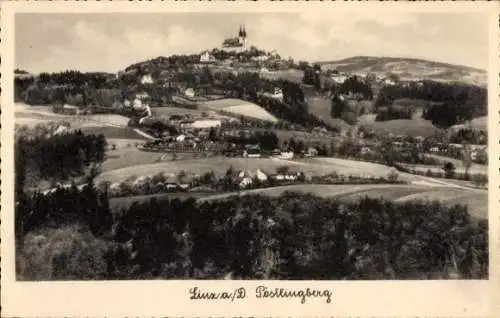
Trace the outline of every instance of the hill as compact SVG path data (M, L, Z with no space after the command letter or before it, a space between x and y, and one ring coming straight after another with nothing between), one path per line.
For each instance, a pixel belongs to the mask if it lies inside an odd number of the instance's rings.
M485 86L487 82L487 71L470 67L451 64L420 59L407 58L387 57L356 56L348 58L334 61L321 61L316 63L322 66L322 70L335 69L341 72L354 73L352 72L368 73L372 73L378 76L384 77L390 74L394 74L398 76L403 80L420 80L424 79L445 82L459 82L478 85Z

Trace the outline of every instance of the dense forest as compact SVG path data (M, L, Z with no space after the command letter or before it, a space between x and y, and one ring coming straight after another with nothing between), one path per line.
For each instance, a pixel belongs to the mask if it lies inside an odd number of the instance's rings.
M27 132L19 133L16 137L15 150L14 148L16 168L16 185L24 185L32 186L41 180L60 181L87 174L92 169L96 167L105 160L106 138L102 135L85 135L80 131L47 137L46 135L33 135L33 132Z
M486 88L473 85L454 83L444 83L429 81L424 81L421 83L413 83L405 85L384 86L380 90L376 99L376 107L390 107L397 99L405 99L422 100L428 102L427 106L423 111L422 118L432 121L433 124L439 127L447 128L453 125L478 117L487 115L487 92ZM401 118L407 118L407 112L400 112ZM387 117L387 108L385 114L381 116ZM392 115L397 115L393 110Z
M106 190L90 186L80 191L76 188L59 190L46 196L38 194L19 200L16 210L16 233L19 241L18 272L20 279L129 279L174 278L218 279L228 276L237 279L396 279L485 278L488 274L488 242L487 222L472 219L464 206L446 207L438 203L423 202L396 204L380 199L362 199L357 202L345 202L301 194L287 193L277 198L252 195L196 204L194 200L165 199L136 203L120 211L111 211L107 205ZM64 249L57 248L57 243L63 241L70 248Z

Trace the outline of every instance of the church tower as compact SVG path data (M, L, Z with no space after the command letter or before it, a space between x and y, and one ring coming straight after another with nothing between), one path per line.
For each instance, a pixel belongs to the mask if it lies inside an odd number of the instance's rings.
M246 30L244 25L240 27L238 35L239 42L242 47L243 52L245 49L246 51L246 39L247 35Z

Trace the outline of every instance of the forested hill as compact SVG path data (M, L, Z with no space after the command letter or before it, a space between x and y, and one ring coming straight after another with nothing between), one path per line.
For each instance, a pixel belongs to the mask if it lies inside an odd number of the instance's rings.
M486 85L487 81L487 71L470 67L420 59L405 58L385 57L356 56L348 58L334 61L322 61L317 63L321 66L323 70L334 69L340 72L353 73L353 72L372 73L384 77L393 74L404 80L431 80L445 82L459 82L478 85Z

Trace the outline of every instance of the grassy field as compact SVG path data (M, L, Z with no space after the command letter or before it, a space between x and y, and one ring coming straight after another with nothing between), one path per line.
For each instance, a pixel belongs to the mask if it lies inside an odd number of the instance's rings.
M405 119L392 120L386 121L375 121L375 115L371 114L367 115L359 116L359 125L365 126L369 129L373 129L375 132L388 134L391 133L395 135L408 135L414 137L421 136L425 137L434 135L439 129L434 126L430 121L425 120L421 118Z
M133 129L129 127L110 127L104 126L106 127L82 127L81 129L83 133L88 134L100 134L104 135L108 139L130 139L131 142L139 140L143 142L148 139L137 133Z
M308 97L307 101L309 112L329 125L338 127L342 129L346 129L352 127L343 120L339 118L332 118L330 114L331 106L331 102L327 98L319 97Z
M233 114L236 116L244 116L264 120L273 122L277 122L279 120L277 118L265 110L261 107L255 104L238 99L220 99L222 100L217 100L198 103L200 110L205 110L222 111Z
M201 115L202 111L194 109L190 109L178 107L152 107L151 109L153 116L158 117L164 117L168 118L172 115L184 115L188 114L193 115Z
M471 120L470 124L470 128L480 130L487 131L488 125L488 117L486 116L481 116L483 117L478 117ZM455 125L450 128L450 129L454 129L456 130L464 128L469 128L469 125L462 124L460 125Z

